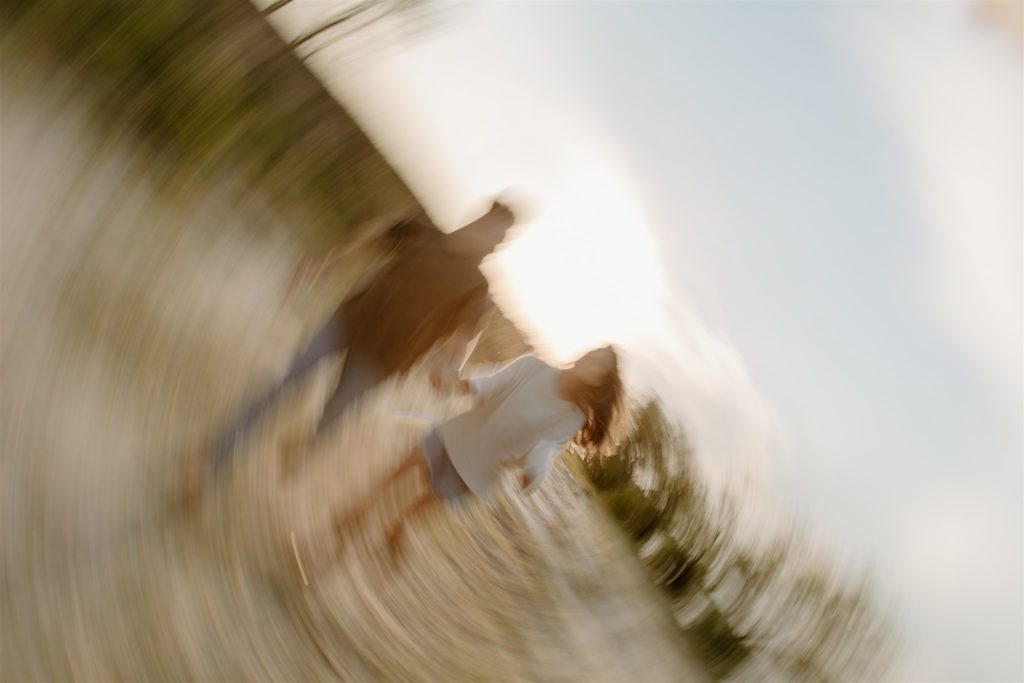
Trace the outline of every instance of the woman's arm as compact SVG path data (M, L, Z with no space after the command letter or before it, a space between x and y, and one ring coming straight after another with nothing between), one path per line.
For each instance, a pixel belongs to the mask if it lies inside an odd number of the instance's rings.
M554 461L576 435L582 426L581 422L577 420L567 420L545 435L524 458L520 482L524 494L529 494L536 490L547 476Z
M522 472L520 478L520 483L524 494L528 495L537 490L550 471L551 465L555 458L561 452L562 447L548 441L539 441L524 459Z
M535 358L527 355L523 356L508 364L491 374L471 377L466 380L465 393L473 394L481 402L485 401L522 379L528 372Z

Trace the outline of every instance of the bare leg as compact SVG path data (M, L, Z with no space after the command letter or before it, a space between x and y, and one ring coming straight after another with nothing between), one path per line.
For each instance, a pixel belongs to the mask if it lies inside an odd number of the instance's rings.
M426 469L426 461L420 446L415 446L380 484L374 488L372 493L347 511L340 511L335 514L333 520L333 527L336 541L337 553L340 557L351 531L361 523L374 500L382 498L384 493L403 476L411 470L422 468L429 479Z
M303 432L298 432L281 441L280 450L280 473L283 480L289 479L297 473L308 448L310 447L310 437Z
M426 456L420 445L416 445L409 451L399 464L384 481L384 485L390 485L396 481L407 472L417 468L421 469L429 482L429 472L427 466Z
M382 498L399 479L411 470L423 469L425 479L429 480L429 473L425 458L421 448L417 446L412 448L387 477L372 489L371 493L354 506L346 510L339 510L333 515L334 551L319 552L315 549L325 547L306 544L307 551L303 554L308 558L308 573L314 580L330 569L331 565L341 559L348 541L352 535L352 531L360 525L373 504ZM431 492L426 499L420 499L411 507L403 511L401 523L431 499L436 499Z
M403 511L387 536L389 552L393 563L397 560L404 533L406 523L416 516L422 515L424 511L431 508L442 500L431 490L422 495L419 499Z

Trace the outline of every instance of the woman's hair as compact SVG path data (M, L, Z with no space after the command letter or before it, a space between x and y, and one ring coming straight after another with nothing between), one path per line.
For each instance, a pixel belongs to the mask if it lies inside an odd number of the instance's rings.
M586 422L574 438L576 444L585 448L598 448L608 440L611 425L617 417L623 403L623 386L618 365L618 356L610 345L607 349L611 355L611 366L599 385L593 387L580 382L573 390L573 400L586 415Z

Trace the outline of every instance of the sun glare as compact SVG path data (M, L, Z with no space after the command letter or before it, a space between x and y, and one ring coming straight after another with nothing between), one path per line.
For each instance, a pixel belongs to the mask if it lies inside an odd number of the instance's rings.
M496 293L501 304L532 334L542 352L561 362L568 362L590 348L608 342L626 344L656 324L657 301L661 287L660 266L653 237L638 206L631 201L626 185L605 169L588 165L569 175L570 182L542 201L541 217L519 228L511 244L489 265L502 285Z

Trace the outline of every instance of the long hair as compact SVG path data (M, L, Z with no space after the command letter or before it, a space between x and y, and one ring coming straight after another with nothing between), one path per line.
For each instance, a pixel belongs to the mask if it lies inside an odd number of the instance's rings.
M574 443L583 448L599 448L608 440L611 426L617 417L623 403L623 385L619 371L617 354L613 348L607 347L612 355L612 365L599 385L591 386L581 383L572 388L572 400L586 414L586 422L574 438Z

